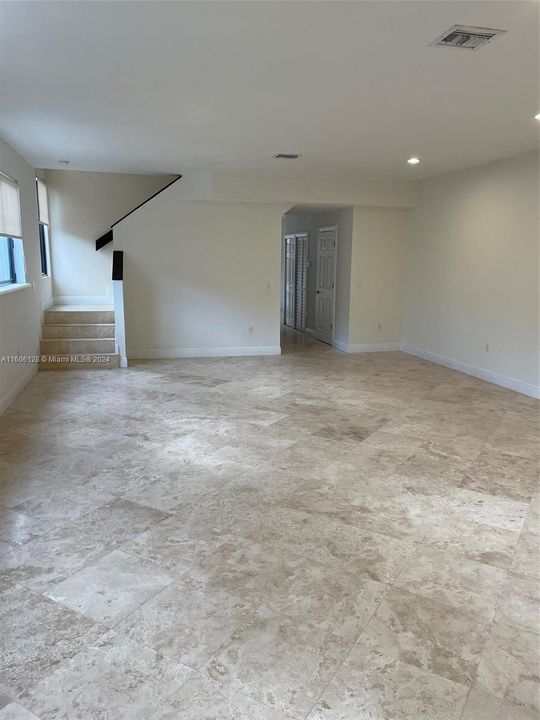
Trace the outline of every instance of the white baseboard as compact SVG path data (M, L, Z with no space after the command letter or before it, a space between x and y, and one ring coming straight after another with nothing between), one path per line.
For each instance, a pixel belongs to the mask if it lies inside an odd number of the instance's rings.
M0 415L4 413L7 408L14 402L16 398L37 371L37 364L32 364L25 367L26 372L23 375L15 384L15 385L0 398Z
M128 359L162 359L185 358L210 357L258 356L281 355L281 350L280 346L261 346L257 347L228 347L192 348L132 349L128 351Z
M383 343L352 344L350 344L334 340L334 346L338 349L348 353L359 353L382 352L400 351L402 344L393 342Z
M406 353L449 368L477 378L534 398L540 399L540 387L485 369L451 358L424 350L420 348L406 344L401 344L401 350Z

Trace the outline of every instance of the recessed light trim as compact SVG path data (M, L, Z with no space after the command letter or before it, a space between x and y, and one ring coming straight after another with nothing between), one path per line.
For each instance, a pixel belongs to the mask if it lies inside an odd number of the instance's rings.
M411 165L416 165L420 163L420 159L418 157L414 156L407 160L407 163Z
M273 156L273 159L283 159L290 160L297 159L302 156L300 154L290 153L278 153Z

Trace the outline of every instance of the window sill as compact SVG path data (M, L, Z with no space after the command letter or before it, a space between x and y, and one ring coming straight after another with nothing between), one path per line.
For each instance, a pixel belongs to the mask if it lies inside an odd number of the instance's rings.
M0 286L0 295L8 294L16 291L31 287L31 283L15 283L12 284Z

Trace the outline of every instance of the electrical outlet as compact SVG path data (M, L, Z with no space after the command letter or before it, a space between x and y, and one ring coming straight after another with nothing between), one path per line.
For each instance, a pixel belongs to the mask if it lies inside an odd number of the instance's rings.
M382 328L382 323L378 322L380 323L377 323L377 329L379 332Z
M248 329L248 334L253 334L253 330L254 330L253 326L248 326L247 331Z
M485 346L485 351L487 354L490 350L490 348L489 343L486 343Z

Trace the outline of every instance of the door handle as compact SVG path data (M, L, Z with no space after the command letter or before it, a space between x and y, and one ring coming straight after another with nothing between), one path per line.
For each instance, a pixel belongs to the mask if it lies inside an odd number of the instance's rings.
M316 290L316 294L320 294L320 291L318 290Z

